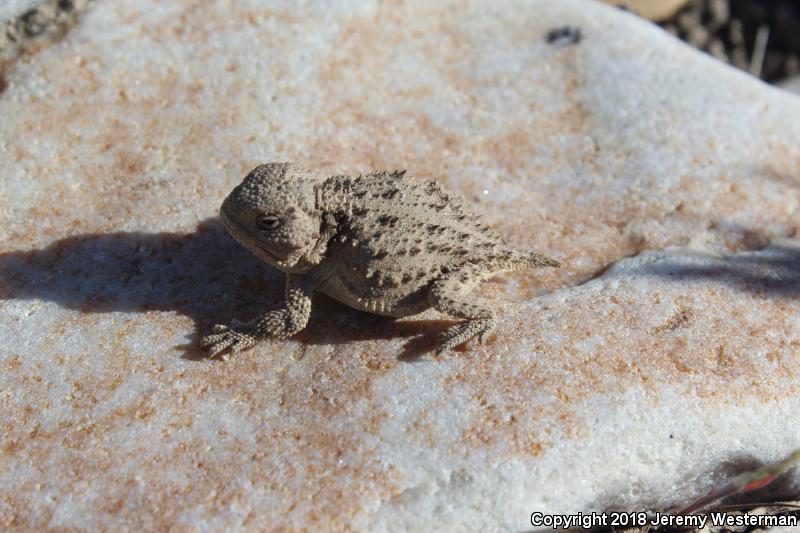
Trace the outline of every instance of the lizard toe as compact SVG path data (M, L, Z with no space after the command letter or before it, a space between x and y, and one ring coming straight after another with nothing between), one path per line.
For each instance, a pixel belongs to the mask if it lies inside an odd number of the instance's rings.
M222 334L217 334L213 335L209 335L202 338L201 343L202 345L207 346L211 346L217 343L224 335Z
M227 338L221 340L216 343L211 347L210 354L212 357L224 351L232 344L232 340Z
M232 343L231 348L231 353L236 353L246 349L252 346L253 342L251 338L244 336L240 336Z

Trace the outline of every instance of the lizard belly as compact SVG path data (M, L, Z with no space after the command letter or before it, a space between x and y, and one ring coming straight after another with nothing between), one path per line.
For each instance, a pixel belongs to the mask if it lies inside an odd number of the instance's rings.
M375 287L365 286L359 286L346 277L339 275L328 278L317 290L353 308L372 313L399 318L419 313L430 307L427 286L418 287L411 290L380 290Z

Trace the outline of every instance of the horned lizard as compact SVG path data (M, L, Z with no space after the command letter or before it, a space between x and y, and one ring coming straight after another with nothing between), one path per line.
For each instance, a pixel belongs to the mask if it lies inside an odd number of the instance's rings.
M486 302L468 296L480 282L500 272L550 266L559 267L559 262L533 252L513 249L434 181L419 183L405 176L405 171L378 172L356 177L334 176L322 182L314 181L309 172L291 163L273 163L257 166L224 200L219 215L227 232L259 258L286 273L285 309L270 311L249 323L229 327L218 325L203 341L215 355L229 349L234 352L253 346L259 337L287 338L304 329L310 316L313 292L319 291L354 308L391 317L411 316L431 307L448 315L464 320L441 333L437 353L451 349L478 335L482 343L495 324L495 314Z

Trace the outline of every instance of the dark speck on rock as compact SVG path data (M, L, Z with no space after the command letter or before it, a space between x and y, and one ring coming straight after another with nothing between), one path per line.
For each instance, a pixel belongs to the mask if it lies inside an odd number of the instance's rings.
M27 37L34 37L39 35L44 31L45 27L40 19L38 10L34 8L27 11L20 17L20 19L24 33Z
M563 27L551 29L547 34L546 39L547 43L556 46L565 46L577 44L582 40L582 33L580 28L572 26L565 26Z

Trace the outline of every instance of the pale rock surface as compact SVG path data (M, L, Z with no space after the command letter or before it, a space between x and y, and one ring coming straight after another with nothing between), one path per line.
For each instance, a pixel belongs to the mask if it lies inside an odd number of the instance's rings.
M771 88L684 45L643 20L603 4L578 1L482 2L207 2L130 0L99 3L62 41L20 59L8 73L0 106L0 528L18 530L329 531L523 531L531 513L656 508L692 499L735 472L784 457L799 444L800 244L795 237L800 218L800 98ZM223 197L257 162L295 160L325 175L404 167L420 178L436 177L463 197L512 243L558 257L564 269L502 276L482 287L482 295L504 301L494 339L442 359L432 358L433 337L450 322L432 312L395 323L319 298L307 330L290 341L267 341L227 362L203 359L196 340L214 323L248 318L281 300L281 277L225 237L214 215ZM549 45L544 35L562 26L580 27L584 39L575 45Z
M28 9L35 6L41 2L41 0L4 0L0 5L0 22L13 19L23 13Z

